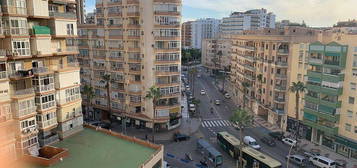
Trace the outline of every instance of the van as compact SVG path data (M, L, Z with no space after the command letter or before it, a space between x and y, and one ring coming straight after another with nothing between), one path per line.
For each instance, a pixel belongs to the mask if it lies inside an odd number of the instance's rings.
M260 146L255 139L249 136L245 136L243 140L244 143L253 148L259 150L260 148Z
M309 161L315 166L321 168L336 168L336 163L335 161L323 156L316 156L314 157L310 157Z
M286 160L287 159L289 158L289 162L297 165L300 167L305 167L307 165L307 161L304 156L298 155L289 155L291 156L286 156Z

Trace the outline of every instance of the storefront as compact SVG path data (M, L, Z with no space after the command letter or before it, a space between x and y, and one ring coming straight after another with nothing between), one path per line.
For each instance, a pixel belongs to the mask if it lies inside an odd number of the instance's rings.
M350 158L357 159L357 142L347 138L339 136L337 136L336 139L336 144L337 148L336 152L346 157Z
M300 121L299 124L299 137L310 141L311 140L312 128L308 126L304 125L302 121ZM296 119L294 118L288 117L287 120L287 124L286 131L291 133L294 134L295 134L297 130L297 126Z

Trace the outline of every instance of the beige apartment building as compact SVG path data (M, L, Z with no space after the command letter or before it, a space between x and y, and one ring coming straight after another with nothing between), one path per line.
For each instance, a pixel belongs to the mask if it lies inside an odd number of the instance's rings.
M181 49L181 0L147 0L143 1L135 0L121 0L117 1L101 0L96 0L96 6L95 23L80 25L79 47L80 55L78 59L81 67L81 81L83 85L93 86L96 97L89 101L85 99L84 104L91 107L88 113L89 118L99 118L100 115L105 115L110 111L115 119L121 120L125 117L126 121L129 125L142 128L169 129L175 128L180 124L181 112L180 98L181 94L180 89ZM145 98L148 90L151 86L156 86L160 88L162 97L156 107L156 111L153 110L153 104L151 99ZM110 89L109 95L101 78L104 74L109 74L112 80L109 87ZM110 98L110 105L108 101L108 95Z
M181 38L182 38L181 40L181 44L182 48L187 49L192 48L191 42L192 40L192 21L189 21L182 23Z
M245 31L244 35L231 35L232 42L231 53L231 72L230 76L231 84L231 90L233 97L237 104L243 105L243 97L245 97L245 108L250 110L256 115L263 116L270 124L275 124L282 129L285 130L287 126L288 120L295 121L295 94L290 92L289 88L292 82L303 81L307 65L305 59L307 58L308 44L316 40L315 31L310 29L295 27L288 27L284 29L266 29L255 31ZM243 83L248 83L248 87L244 90Z
M74 44L74 40L77 36L76 9L76 0L70 0L46 1L41 0L1 0L0 26L0 122L0 162L4 163L2 159L9 161L15 160L24 153L31 153L36 151L41 146L49 144L64 138L82 129L82 118L80 89L79 68L77 63L72 61L78 50Z
M223 36L219 36L221 37L210 39L203 39L202 42L202 56L201 54L202 65L210 71L220 70L224 70L229 71L231 64L231 43L232 43L231 39Z

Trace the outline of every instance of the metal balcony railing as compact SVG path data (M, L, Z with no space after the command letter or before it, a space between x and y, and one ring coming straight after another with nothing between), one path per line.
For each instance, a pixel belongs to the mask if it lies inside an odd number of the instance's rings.
M58 12L52 12L54 11L50 12L49 11L49 16L56 17L66 18L71 19L76 19L76 14L71 12L62 13Z

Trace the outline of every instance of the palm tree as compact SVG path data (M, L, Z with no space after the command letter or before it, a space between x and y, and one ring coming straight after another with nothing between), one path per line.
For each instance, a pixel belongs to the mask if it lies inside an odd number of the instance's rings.
M290 91L294 93L295 93L295 106L296 114L295 112L296 124L296 139L298 138L299 132L299 125L300 127L299 118L299 105L300 93L304 92L306 88L304 85L304 83L300 81L296 82L293 82L291 86L290 87Z
M159 101L162 96L162 95L159 88L154 86L152 86L152 88L151 86L147 92L146 97L146 98L151 99L152 99L153 106L154 116L156 116L156 107ZM155 127L154 121L153 123L153 127L152 132L153 130L153 134L154 136L155 129L154 125Z
M190 84L191 84L192 93L194 96L194 87L195 77L197 73L197 69L195 68L193 68L189 70L189 73L188 71L191 80Z
M249 86L250 88L250 84L248 82L244 82L242 83L243 91L243 109L245 109L246 103L246 96L248 88Z
M105 87L107 91L107 101L108 105L107 103L108 111L107 116L109 120L109 121L111 125L111 118L112 114L111 107L111 103L110 88L110 84L114 81L111 79L111 75L110 74L106 74L102 76L102 78L101 82L104 83L105 83Z
M240 133L240 139L239 152L240 150L239 159L239 167L243 167L242 158L242 149L244 145L243 142L243 130L245 127L249 127L252 123L253 119L253 116L248 113L250 112L248 112L243 109L236 109L233 113L233 115L230 120L237 125Z
M86 118L88 118L89 110L90 105L91 107L92 99L93 99L95 95L93 89L94 88L88 85L85 85L83 89L83 94L86 95L87 102L86 111Z

